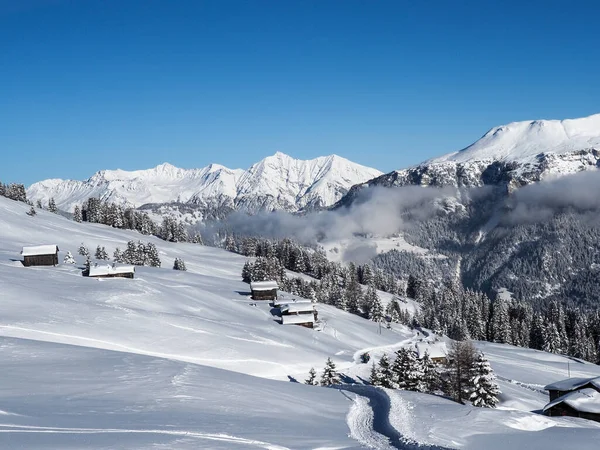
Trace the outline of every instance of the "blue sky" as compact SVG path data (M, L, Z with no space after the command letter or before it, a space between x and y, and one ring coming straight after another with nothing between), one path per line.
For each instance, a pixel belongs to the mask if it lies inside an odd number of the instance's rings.
M301 159L334 153L387 172L467 146L493 126L517 120L578 117L600 112L600 34L597 30L598 2L520 1L310 1L276 0L271 1L45 0L0 0L0 180L30 183L47 177L85 179L97 170L113 168L134 169L148 168L166 161L181 167L201 167L212 162L243 168L279 150Z

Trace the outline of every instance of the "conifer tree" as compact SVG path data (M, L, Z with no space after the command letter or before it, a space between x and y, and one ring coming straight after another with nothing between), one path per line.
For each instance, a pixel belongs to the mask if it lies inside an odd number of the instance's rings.
M316 379L317 374L314 368L311 368L309 371L309 375L307 379L305 380L305 384L310 385L317 385L318 383Z
M321 386L328 386L333 385L340 384L339 376L336 370L336 367L331 358L328 358L320 381Z
M110 258L109 257L106 251L105 247L98 245L95 254L95 258L99 260L107 260Z
M421 361L421 365L423 374L423 382L424 392L433 393L440 388L440 378L438 370L436 365L431 359L428 352L426 351Z
M63 261L64 264L75 264L76 261L75 260L71 252L69 251L67 251Z
M30 210L26 212L26 214L32 217L37 215L37 213L34 207L32 205L30 209Z
M125 262L124 260L122 251L117 247L114 252L113 255L113 260L117 263L121 263Z
M48 211L53 213L57 213L58 211L54 198L50 198L48 205Z
M373 368L371 374L371 384L375 386L379 386L387 388L397 388L397 385L394 380L395 378L394 372L392 370L392 366L388 356L384 352L376 368L374 363Z
M185 271L187 270L184 260L180 258L175 258L173 268L175 270Z
M36 202L36 207L39 209L43 209L43 207L42 203L40 199L39 198Z
M79 255L86 257L90 256L89 251L86 246L82 243L78 250Z
M469 399L474 406L481 407L494 408L498 402L498 396L501 392L498 387L495 381L495 377L492 369L488 361L481 352L479 353L474 361L471 373L470 383L471 393Z
M74 221L79 223L82 222L82 215L80 207L77 204L74 209L73 218Z

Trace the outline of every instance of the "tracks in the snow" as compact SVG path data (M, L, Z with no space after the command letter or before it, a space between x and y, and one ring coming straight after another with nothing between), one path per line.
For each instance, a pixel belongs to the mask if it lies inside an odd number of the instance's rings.
M348 425L351 431L351 436L365 446L369 448L384 449L417 450L447 450L442 447L425 445L411 441L400 433L392 424L390 420L391 414L397 414L402 412L393 411L391 399L386 392L382 389L371 386L359 385L342 385L337 387L342 393L349 392L357 395L347 417Z

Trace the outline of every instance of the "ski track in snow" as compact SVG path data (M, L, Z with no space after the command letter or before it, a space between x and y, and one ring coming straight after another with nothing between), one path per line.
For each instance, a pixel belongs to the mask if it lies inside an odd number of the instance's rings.
M257 440L243 438L221 433L205 433L183 430L142 429L115 429L77 428L45 427L30 426L11 424L0 424L0 433L38 433L61 434L102 434L106 433L115 434L135 433L140 434L162 434L180 437L188 437L208 440L228 442L233 444L246 445L262 448L268 450L290 450L289 448Z
M426 443L417 442L412 436L412 429L410 408L406 401L402 400L393 401L383 389L371 386L359 385L343 385L338 387L343 394L345 390L355 394L354 402L347 416L347 422L351 431L350 436L369 448L382 449L419 450L448 450L443 447L427 445Z

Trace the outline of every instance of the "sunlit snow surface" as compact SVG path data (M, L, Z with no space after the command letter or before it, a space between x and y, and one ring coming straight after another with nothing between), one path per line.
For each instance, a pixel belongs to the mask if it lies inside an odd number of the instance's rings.
M585 420L549 418L531 412L543 408L547 397L541 387L566 376L600 376L599 367L546 353L495 344L478 344L490 359L503 391L499 410L482 410L459 405L442 398L398 391L390 392L354 385L339 390L305 386L288 380L303 381L310 367L321 368L328 356L344 371L344 381L360 383L368 378L371 366L359 363L361 353L368 348L374 359L401 346L413 346L420 337L405 327L394 325L392 330L324 305L316 305L323 323L321 331L278 324L266 302L252 302L248 297L248 286L239 280L244 258L221 250L190 244L172 244L134 233L92 224L79 224L41 210L36 217L26 216L29 206L0 198L0 365L0 448L269 448L403 448L413 441L434 448L597 448L600 430L597 424ZM19 263L21 247L27 245L58 244L61 262L67 249L75 254L82 241L92 252L99 243L110 253L131 238L156 242L164 268L138 268L135 280L83 278L75 265L27 269ZM174 257L184 258L189 272L171 271Z

